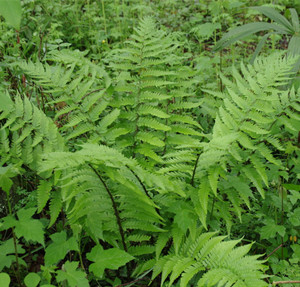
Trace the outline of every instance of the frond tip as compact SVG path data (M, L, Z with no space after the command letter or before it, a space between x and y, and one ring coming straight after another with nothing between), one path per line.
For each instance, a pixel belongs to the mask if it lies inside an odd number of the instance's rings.
M264 281L265 275L261 272L264 268L263 261L257 259L261 256L253 256L247 255L252 245L251 244L235 247L242 240L231 240L225 241L225 236L214 236L214 232L206 232L197 237L194 241L190 236L186 238L177 254L173 252L159 259L154 268L152 279L162 272L162 285L169 276L169 282L167 286L172 286L175 280L180 279L180 287L186 287L192 281L198 284L193 286L227 286L250 287L257 286L261 287L269 285Z

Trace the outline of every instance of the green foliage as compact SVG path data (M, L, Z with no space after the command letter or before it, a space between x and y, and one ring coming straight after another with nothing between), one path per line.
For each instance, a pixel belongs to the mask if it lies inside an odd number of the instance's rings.
M267 57L257 57L252 64L240 46L214 55L211 50L228 26L242 25L246 16L255 19L249 10L239 10L245 3L234 1L139 1L87 1L83 0L56 2L22 1L23 15L21 29L16 33L6 25L0 25L0 77L1 81L0 96L0 239L0 282L14 286L119 286L123 285L180 286L268 286L276 280L298 280L299 248L299 121L299 90L296 84L297 41L298 17L290 1L282 1L275 7L290 12L291 22L272 8L263 6L255 8L271 19L272 23L254 23L239 27L218 43L226 45L245 34L271 27L281 33L294 34L287 51L273 52ZM276 42L280 48L285 48L285 42ZM259 254L266 254L263 261Z
M0 273L0 279L2 283L0 283L4 286L2 287L8 287L10 283L11 280L10 279L9 275L6 273Z
M51 239L52 241L47 247L45 251L45 265L48 266L57 264L60 260L64 259L64 258L68 252L72 250L77 251L78 251L78 245L75 238L73 237L67 239L67 236L65 231L61 231L60 233L55 233L51 235Z
M15 250L14 241L12 237L11 239L7 240L0 245L0 253L1 257L0 266L0 270L3 270L5 266L6 267L9 268L11 265L16 259L17 258L13 255L15 252ZM23 254L25 251L20 244L17 244L16 246L17 254Z
M24 282L27 287L34 287L38 286L38 285L40 281L40 276L35 273L28 273L24 279Z
M168 286L172 286L173 282L180 276L180 286L188 286L189 282L194 278L199 278L192 281L198 286L215 286L215 284L227 284L231 286L235 285L240 286L268 286L268 284L262 280L264 277L258 270L263 268L262 261L257 260L258 256L245 256L249 251L252 245L246 245L234 248L239 242L239 240L224 241L224 236L213 237L215 233L211 233L197 234L196 240L189 237L183 242L178 252L173 252L159 259L154 269L152 279L162 272L162 284L170 275L170 278ZM197 274L205 273L200 278Z
M4 17L8 24L15 28L17 30L21 29L20 28L21 16L22 11L21 10L21 1L19 0L0 0L0 14Z
M223 196L226 195L232 204L237 215L241 220L241 210L240 205L245 204L250 208L249 201L253 196L249 187L253 186L261 196L265 197L264 186L268 187L270 182L266 166L274 165L279 167L278 173L284 164L272 154L282 153L287 150L287 146L280 134L277 134L282 128L291 132L296 138L300 122L293 120L298 117L297 102L297 94L294 90L288 91L278 90L277 86L282 86L287 82L289 73L295 60L278 57L278 55L272 55L263 60L258 58L254 65L241 66L242 76L234 67L233 72L234 82L222 78L228 90L222 95L223 103L219 108L210 141L203 144L203 151L199 158L197 172L200 178L199 202L195 202L204 213L203 219L206 215L208 208L208 197L212 195L217 196L216 191L220 184ZM207 91L213 95L218 96L213 92ZM262 71L267 76L261 76Z
M184 58L176 55L179 45L173 35L166 35L162 30L156 30L156 25L152 18L145 18L141 22L139 27L135 28L135 33L127 43L125 48L117 52L113 59L112 67L118 71L114 99L112 103L113 107L120 109L120 120L114 128L118 130L122 130L122 134L118 140L117 148L123 150L127 154L137 158L142 165L147 166L157 163L166 165L160 173L168 173L177 172L175 176L191 173L192 166L188 166L184 160L180 159L180 153L185 152L186 157L191 157L191 161L196 159L190 148L196 148L201 134L201 126L187 112L199 106L201 102L192 96L192 88L194 83L192 79L193 72L186 67L182 67L181 62ZM178 149L178 153L167 154L174 149ZM184 151L182 142L189 150ZM149 158L145 163L144 157Z
M44 236L43 227L42 223L38 220L33 219L31 218L35 212L35 208L30 208L26 209L22 209L17 212L18 219L19 219L15 224L15 232L17 237L24 237L26 241L30 241L31 240L35 242L37 242L43 245L44 245Z
M99 245L96 245L91 251L91 252L87 254L87 259L93 262L95 262L90 265L89 270L94 273L97 277L102 278L104 270L107 268L114 270L124 265L128 262L134 259L134 257L124 251L117 248L113 248L105 250Z
M90 286L87 279L85 278L86 274L82 271L76 270L78 266L78 262L72 261L74 262L71 262L67 261L64 265L62 270L57 271L57 275L56 278L58 282L68 281L69 286L73 287L80 286L85 287Z
M273 23L262 22L258 22L246 24L233 29L222 37L222 38L217 44L214 49L217 51L222 49L241 39L245 38L250 35L258 32L268 30L272 31L264 35L257 46L252 58L252 62L255 58L260 52L267 39L273 34L286 34L292 36L289 42L288 51L290 55L295 56L300 56L300 36L299 38L300 26L299 17L296 10L292 8L289 10L291 17L291 22L274 9L275 8L262 6L260 7L250 7L262 13L267 17L273 21ZM299 71L300 65L298 61L297 68Z

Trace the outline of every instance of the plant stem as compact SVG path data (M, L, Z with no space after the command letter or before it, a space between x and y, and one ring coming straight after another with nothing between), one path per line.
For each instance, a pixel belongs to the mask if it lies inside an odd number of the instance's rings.
M20 269L18 258L17 243L17 239L14 231L14 227L12 227L12 233L13 237L14 249L16 261L16 275L19 286L22 286L21 282ZM6 192L7 197L7 201L9 213L9 215L13 216L11 203L10 200L9 192L10 191Z
M284 244L282 243L277 247L269 254L264 258L266 259L268 258L273 254L280 248L284 246Z
M83 262L81 250L80 243L80 233L79 235L79 239L78 242L79 240L78 245L79 245L78 248L79 246L79 251L78 252L80 261L80 265L83 271L85 271L84 263Z
M283 193L283 189L280 178L279 179L279 193L281 196L281 225L283 225L284 221L284 208ZM284 245L283 236L281 236L281 243L282 247ZM281 250L281 254L282 260L284 259L283 248Z
M215 202L216 197L214 195L213 199L212 208L210 214L210 221L212 218L214 208Z
M136 173L127 165L126 166L136 178L142 187L146 195L151 199L151 197L148 191L143 183Z
M119 230L122 242L123 248L127 253L128 250L125 241L124 231L122 225L120 215L118 210L117 205L111 192L100 174L91 164L88 164L90 167L95 173L99 179L102 183L109 196L111 200L114 211L114 212Z
M194 187L194 180L197 167L200 155L200 152L197 156L193 171L193 172L190 184Z

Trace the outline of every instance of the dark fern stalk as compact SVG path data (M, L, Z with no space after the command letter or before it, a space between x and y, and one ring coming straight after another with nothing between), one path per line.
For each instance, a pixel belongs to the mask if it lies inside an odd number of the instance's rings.
M151 199L151 197L149 193L144 184L137 174L127 165L126 166L136 178L142 187L146 195Z
M122 242L123 248L127 253L128 250L127 245L126 245L124 232L118 208L117 209L117 205L111 192L100 174L90 163L89 166L95 173L103 185L109 196L112 203L113 208L120 234Z
M196 171L197 168L200 155L200 152L197 156L193 170L193 171L192 177L190 183L194 188L194 182Z

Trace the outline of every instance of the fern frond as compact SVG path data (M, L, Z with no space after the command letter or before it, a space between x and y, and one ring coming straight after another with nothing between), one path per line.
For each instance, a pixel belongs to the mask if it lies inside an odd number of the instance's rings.
M277 88L282 87L287 83L294 60L288 59L277 54L264 58L258 58L253 66L241 64L240 72L233 67L233 82L222 76L227 89L225 93L220 97L223 101L218 110L210 141L203 144L203 151L200 155L196 175L201 187L209 171L221 167L225 174L229 170L235 175L234 166L244 165L241 172L242 181L251 183L263 198L265 193L264 188L269 186L269 179L266 172L266 163L282 167L282 163L276 155L276 150L281 153L285 151L283 143L280 139L283 135L279 132L281 126L285 126L290 132L296 133L297 128L294 119L296 113L290 108L296 103L294 90L286 91ZM220 180L229 185L223 187L222 193L228 195L234 210L239 217L241 216L239 205L245 202L249 208L249 200L251 193L249 189L241 185L241 192L234 194L235 190L229 187L232 177ZM273 78L261 74L272 70ZM238 194L242 197L242 201L237 198ZM205 196L202 202L208 202ZM278 62L275 66L273 61ZM214 186L218 185L215 180ZM291 97L286 96L291 93Z
M197 239L193 241L190 236L186 237L177 252L171 250L169 254L158 259L153 270L152 279L157 277L161 272L161 285L169 278L168 286L172 286L175 280L180 278L180 287L187 287L192 278L198 277L198 286L206 286L225 285L231 286L235 285L240 286L262 286L267 286L267 283L262 279L266 276L262 273L263 267L263 261L258 260L259 256L251 256L247 255L252 245L247 245L236 247L240 240L234 240L224 241L225 236L214 236L215 233L210 232L199 234Z

